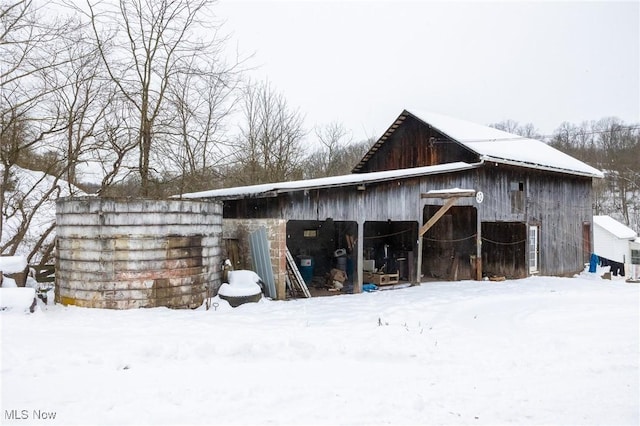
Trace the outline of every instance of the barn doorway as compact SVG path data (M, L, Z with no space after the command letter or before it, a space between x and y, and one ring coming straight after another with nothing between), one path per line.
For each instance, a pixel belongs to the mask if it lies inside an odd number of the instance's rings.
M591 222L583 222L582 231L582 255L583 263L589 263L590 259L590 256L592 252L591 235Z
M301 260L305 258L305 271L313 275L309 287L324 288L327 278L333 268L344 270L347 276L347 284L353 284L357 277L358 270L357 257L358 224L354 221L335 221L329 218L323 221L291 220L286 224L287 246L299 266ZM397 274L400 281L410 281L415 274L415 247L419 225L417 221L388 221L369 221L364 223L363 248L363 270Z
M363 256L367 264L365 268L389 274L397 274L400 281L409 281L415 274L415 247L419 224L414 221L388 221L369 221L364 223L364 249Z
M305 264L305 272L311 275L310 280L307 284L311 287L324 287L327 276L333 268L343 269L347 274L348 281L352 282L354 278L356 253L354 251L358 227L356 221L336 221L329 218L323 221L303 220L289 220L286 225L287 245L294 259L299 266L304 258Z
M422 272L424 279L447 280L474 279L475 266L472 262L476 255L477 209L472 206L452 206L423 236L423 255ZM423 212L423 223L433 216L443 206L437 205L425 205Z
M481 224L482 242L482 258L484 275L489 276L503 276L507 278L524 278L528 276L529 268L526 262L527 238L528 229L526 224L518 222L484 222ZM536 241L534 249L537 254L537 226L536 229ZM538 263L536 254L535 266L537 270Z

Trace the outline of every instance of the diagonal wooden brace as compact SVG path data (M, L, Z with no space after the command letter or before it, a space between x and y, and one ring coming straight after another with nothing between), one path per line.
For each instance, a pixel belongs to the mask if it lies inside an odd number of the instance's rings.
M453 206L460 197L453 197L448 199L440 209L419 229L418 238L422 237L446 212Z

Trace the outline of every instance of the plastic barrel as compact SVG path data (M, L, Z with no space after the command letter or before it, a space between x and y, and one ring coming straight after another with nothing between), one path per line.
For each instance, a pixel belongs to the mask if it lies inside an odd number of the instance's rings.
M342 256L337 258L337 268L345 272L347 272L347 258L346 256Z
M306 284L310 284L313 278L314 268L314 262L312 257L308 256L298 256L299 263L299 267L300 273Z

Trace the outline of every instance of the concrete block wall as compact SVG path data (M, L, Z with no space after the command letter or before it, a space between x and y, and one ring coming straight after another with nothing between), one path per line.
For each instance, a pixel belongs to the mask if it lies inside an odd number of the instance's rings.
M223 240L229 239L233 239L237 240L241 251L240 267L244 269L252 269L252 260L249 245L249 234L255 231L262 226L265 227L269 243L270 255L278 300L282 300L286 299L286 245L287 238L286 231L286 225L287 221L283 219L225 219L223 221Z

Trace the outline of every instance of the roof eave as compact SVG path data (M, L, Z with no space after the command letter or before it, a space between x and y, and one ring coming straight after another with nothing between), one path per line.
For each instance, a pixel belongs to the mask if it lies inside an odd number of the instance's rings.
M408 115L413 115L408 110L404 110L393 123L386 131L371 147L359 162L352 170L352 173L359 173L369 160L377 151L387 140L404 121Z
M496 157L485 155L480 158L486 162L492 162L521 167L533 168L534 169L547 171L580 176L594 178L603 178L604 174L600 171L599 174L586 172L587 171L580 171L543 165L512 160Z
M209 195L205 192L187 194L183 194L181 198L196 198L225 201L226 200L234 200L248 198L260 198L275 197L282 193L286 193L322 189L365 185L401 179L407 179L437 174L450 173L474 169L480 167L483 163L452 163L452 165L429 166L417 168L413 171L408 172L398 175L393 171L389 171L344 175L354 178L347 181L314 183L312 182L308 185L284 186L286 182L280 188L278 184L269 185L268 188L262 191L249 191L217 195ZM298 183L303 181L292 181ZM371 178L372 175L377 177Z
M281 193L292 192L304 190L310 190L343 187L364 185L389 181L403 179L408 179L430 175L456 172L473 169L482 165L482 163L465 163L459 167L449 168L445 170L435 170L431 172L419 171L418 169L424 169L422 168L416 168L416 173L410 173L399 176L391 175L374 179L360 179L348 182L327 184L323 185L313 185L302 188L285 188L279 189L273 192ZM361 173L352 175L360 177L367 175L367 173ZM437 166L431 166L435 168Z

